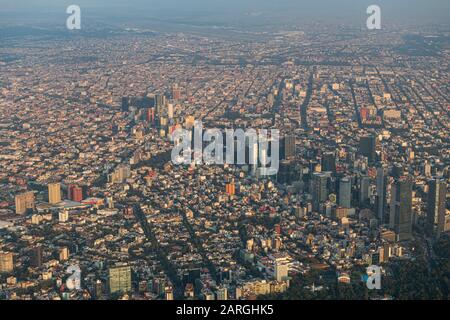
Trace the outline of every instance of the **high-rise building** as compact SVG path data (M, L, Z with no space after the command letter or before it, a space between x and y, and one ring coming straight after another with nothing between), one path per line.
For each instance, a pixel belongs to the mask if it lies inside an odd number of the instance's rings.
M178 85L179 84L174 84L172 87L172 96L173 100L180 100L181 98L181 90Z
M16 195L15 200L15 204L16 214L22 215L26 213L28 211L26 210L34 209L35 203L35 197L33 192L29 191L21 194Z
M42 266L43 262L43 248L41 245L37 245L32 249L31 256L31 265L36 268L40 268Z
M281 144L281 153L282 159L290 159L294 157L295 157L296 151L296 139L294 135L287 135L282 139Z
M122 97L122 112L128 112L129 110L129 98L127 97Z
M14 268L13 255L11 252L0 252L0 273L7 273L12 272Z
M174 299L173 289L170 287L165 290L165 299L169 301L175 300Z
M59 260L61 261L65 261L69 259L69 249L66 247L64 247L60 249L59 254Z
M336 158L334 153L332 152L327 152L323 154L321 162L322 171L325 172L331 172L336 173Z
M295 165L292 161L284 160L282 161L281 161L279 165L279 169L277 173L277 181L280 183L290 184L295 181L297 180L296 170L295 169Z
M221 287L217 287L216 294L216 300L222 300L220 301L228 300L228 291L227 287L223 286L219 286Z
M169 120L173 119L174 117L174 105L172 104L168 104L168 116Z
M56 204L61 202L61 184L59 183L50 183L48 186L48 200L50 204Z
M70 185L68 189L68 198L73 201L77 202L81 202L83 199L83 191L81 187L74 185Z
M367 135L369 136L364 136L360 137L359 146L359 153L364 156L368 158L369 163L373 163L376 159L376 137L373 135Z
M390 228L393 229L396 234L397 241L412 240L412 224L413 220L412 201L412 183L408 177L402 177L395 180L391 190L390 217Z
M433 230L435 225L437 226L437 233L439 234L445 231L445 224L446 204L447 184L445 180L441 179L433 179L429 181L429 186L427 206L427 218L428 224L430 229Z
M370 197L369 191L370 187L370 177L363 175L364 176L360 176L359 185L359 201L360 205L363 205L369 201Z
M235 194L236 192L235 183L233 182L226 184L226 193L230 196L236 195Z
M384 167L377 168L376 185L376 190L377 194L376 199L376 213L380 226L384 223L385 210L387 206L387 169Z
M125 165L119 165L112 173L108 175L108 182L113 183L124 183L131 175L131 170L129 166Z
M109 283L110 293L123 292L123 293L131 291L131 266L117 266L109 269Z
M287 263L282 262L278 262L278 260L275 264L275 279L279 282L285 281L287 279L288 275L289 268Z
M155 99L156 113L158 116L162 116L164 111L164 108L166 104L166 97L163 95L157 94L159 95L155 95Z
M329 174L323 173L314 173L311 182L311 188L310 192L312 196L313 208L314 210L318 210L321 203L325 202L328 198L328 184Z
M340 179L339 184L339 206L343 207L344 208L351 208L351 190L352 188L351 179L347 177L345 177Z

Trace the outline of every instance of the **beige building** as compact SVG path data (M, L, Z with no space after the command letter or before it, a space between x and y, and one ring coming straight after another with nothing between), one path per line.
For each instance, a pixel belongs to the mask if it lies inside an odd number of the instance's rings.
M50 204L56 204L60 202L61 202L61 184L59 183L52 183L48 185L48 199Z
M13 254L9 252L0 252L0 273L5 273L12 272L14 268L13 258Z
M29 191L18 195L16 195L15 200L16 214L22 215L25 214L28 209L33 209L35 204L35 197L33 192Z
M131 291L131 267L127 266L120 266L116 267L109 268L109 281L110 293L123 292L123 293Z

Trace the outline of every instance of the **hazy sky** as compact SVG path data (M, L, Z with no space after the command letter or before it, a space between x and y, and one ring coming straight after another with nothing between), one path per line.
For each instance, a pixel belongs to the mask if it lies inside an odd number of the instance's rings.
M281 20L285 17L288 20L305 18L322 20L331 18L340 19L344 21L360 21L365 19L365 9L372 4L378 4L382 10L382 17L390 21L418 23L437 22L449 22L448 13L450 9L450 0L444 0L0 0L0 17L10 20L16 18L20 20L20 15L30 20L40 20L57 15L65 16L65 9L68 5L76 4L81 7L83 15L88 18L98 17L102 19L118 20L138 18L139 19L155 17L162 19L199 19L204 20L215 19L219 22L232 22L236 20L276 17Z

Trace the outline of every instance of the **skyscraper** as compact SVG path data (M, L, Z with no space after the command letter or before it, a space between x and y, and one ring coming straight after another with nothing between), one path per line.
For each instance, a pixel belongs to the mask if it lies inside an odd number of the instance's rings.
M359 201L360 205L364 205L370 198L369 192L370 184L370 179L368 176L364 175L362 176L360 176L359 183Z
M236 191L234 180L233 182L226 184L226 193L230 196L231 196L235 195Z
M289 159L295 157L296 147L296 139L294 135L286 135L281 142L281 153L282 159Z
M412 223L413 219L412 204L412 183L408 177L401 177L395 181L392 187L391 192L390 215L390 228L393 229L396 234L397 241L412 240Z
M0 273L8 273L13 271L14 267L13 258L13 254L10 252L0 252Z
M109 283L110 293L123 292L123 293L131 291L131 267L127 266L117 266L109 269Z
M128 112L129 110L129 98L127 97L122 97L122 112Z
M283 183L290 184L294 181L296 180L296 174L294 162L286 160L284 160L280 162L280 164L279 169L277 175L277 180L279 183Z
M168 104L168 116L169 120L173 119L174 115L174 105L172 104Z
M385 209L387 205L387 169L384 167L379 167L378 169L377 167L376 186L376 190L377 194L376 199L376 214L380 225L384 223L384 215Z
M155 96L156 113L159 117L163 115L164 108L166 104L166 97L163 95L159 95L159 94Z
M286 263L277 261L275 264L275 279L279 282L281 282L287 279L288 275L289 268L287 264Z
M68 189L68 198L73 201L77 202L81 202L83 198L83 194L82 196L83 191L81 187L74 185L70 185Z
M360 137L359 148L359 153L364 156L368 158L369 163L373 163L375 161L376 157L376 137L373 135L367 135L369 136L364 136Z
M341 178L339 184L339 206L346 208L351 208L351 191L352 187L350 178L346 177L345 178Z
M29 191L15 196L15 204L16 214L21 215L25 214L29 209L33 209L35 205L35 197L33 192Z
M172 87L172 99L175 100L180 100L181 96L181 90L178 85L179 84L174 84Z
M433 230L435 225L437 225L437 233L439 234L443 232L445 227L446 200L447 185L445 180L433 179L429 181L429 188L427 206L427 218L429 229Z
M56 204L60 202L61 202L61 184L59 183L50 183L48 186L48 199L50 204Z
M313 208L314 210L318 210L321 203L325 202L328 198L328 184L329 174L321 173L314 173L311 182L311 190L310 192L312 196Z
M33 267L39 268L42 266L43 262L43 248L41 245L37 245L32 249L31 256L31 263Z
M322 171L327 172L327 171L331 172L336 173L336 158L334 153L332 152L327 152L323 154L321 162L322 170Z

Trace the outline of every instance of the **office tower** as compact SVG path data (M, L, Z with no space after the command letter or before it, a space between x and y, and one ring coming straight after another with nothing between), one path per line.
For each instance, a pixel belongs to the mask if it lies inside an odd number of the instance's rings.
M429 181L429 186L427 206L427 219L430 230L433 230L435 225L437 225L437 233L439 234L445 231L445 225L446 203L447 185L445 180L441 179L433 179Z
M390 228L393 229L396 234L397 241L412 240L412 222L413 218L412 205L412 183L408 177L402 177L395 180L391 190L390 217Z
M12 272L14 268L13 255L12 253L8 252L0 252L0 273L8 273Z
M168 116L169 120L172 120L174 117L174 108L173 104L168 104Z
M332 152L327 152L323 154L321 162L322 171L325 172L329 172L336 173L336 158L334 153Z
M367 135L369 136L364 136L360 137L359 146L359 153L363 156L367 157L369 162L370 163L371 163L375 162L376 158L376 137L372 135Z
M123 292L123 293L131 291L131 267L127 266L117 266L109 269L109 283L110 293Z
M351 190L352 188L351 179L347 177L343 178L341 178L339 184L339 206L343 207L344 208L351 208L351 194L352 196Z
M285 262L282 262L276 261L275 266L275 279L279 282L281 282L287 280L288 276L289 267L288 266Z
M128 112L129 110L129 98L127 97L122 97L122 112Z
M310 192L312 196L313 208L313 209L317 211L318 210L321 203L325 202L328 198L328 184L329 174L321 173L314 173L311 182L311 188Z
M281 156L283 160L289 159L295 157L296 151L296 139L294 135L287 135L282 139L281 144Z
M26 214L27 210L34 209L35 203L35 197L33 192L29 191L15 196L15 204L16 214L21 215Z
M179 84L174 84L172 87L172 99L175 100L180 100L181 98L181 90L178 85Z
M363 205L367 203L370 199L369 191L370 185L370 177L364 175L360 177L359 184L359 201L360 205Z
M221 286L217 288L216 295L216 300L220 300L223 301L228 300L228 291L227 287Z
M41 245L37 245L32 249L31 256L31 265L36 268L38 268L42 267L43 261L43 248Z
M162 116L164 111L164 108L166 104L166 97L163 95L159 95L159 94L155 96L155 99L156 113L158 116Z
M145 108L141 109L140 109L138 113L139 113L139 119L144 121L148 123L146 124L150 124L152 121L152 117L153 109L148 107Z
M81 202L83 198L82 194L83 192L82 188L78 186L74 185L70 185L68 189L68 198L73 201L77 202Z
M48 200L50 204L56 204L61 202L61 184L59 183L50 183L48 186Z
M290 184L298 179L297 178L295 167L295 164L291 161L284 160L280 162L279 169L277 175L277 180L279 183Z
M376 185L376 190L377 194L376 199L376 215L379 221L379 225L382 225L384 222L384 215L385 209L387 205L387 169L384 167L377 168Z

